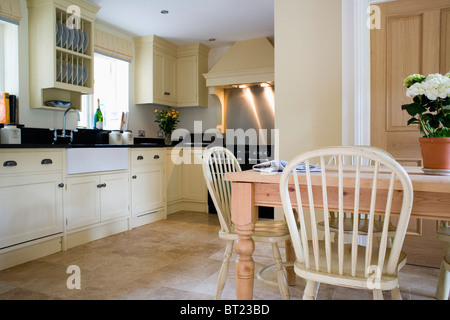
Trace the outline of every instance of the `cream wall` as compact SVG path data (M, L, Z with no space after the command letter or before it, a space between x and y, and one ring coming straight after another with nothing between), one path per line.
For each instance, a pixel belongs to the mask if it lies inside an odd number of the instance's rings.
M342 144L342 61L341 0L275 0L275 72L276 94L276 110L275 125L280 134L279 148L281 158L289 161L298 154L316 147Z

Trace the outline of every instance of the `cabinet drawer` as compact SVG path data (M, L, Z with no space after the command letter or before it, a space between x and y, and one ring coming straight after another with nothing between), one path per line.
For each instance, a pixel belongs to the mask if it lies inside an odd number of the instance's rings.
M0 174L10 174L25 173L29 172L36 173L62 171L63 167L63 159L62 152L54 151L50 151L28 152L24 151L22 152L12 152L0 153Z
M159 148L157 149L138 149L132 150L131 155L131 162L132 166L143 165L165 165L165 160L166 154L165 149Z

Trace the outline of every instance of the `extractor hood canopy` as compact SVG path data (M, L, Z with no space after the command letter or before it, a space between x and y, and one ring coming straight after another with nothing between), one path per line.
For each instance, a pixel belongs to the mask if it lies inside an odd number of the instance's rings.
M263 83L265 82L274 83L274 48L271 42L266 38L254 39L236 42L232 46L212 69L206 74L204 74L208 87L224 87L235 85L244 84Z

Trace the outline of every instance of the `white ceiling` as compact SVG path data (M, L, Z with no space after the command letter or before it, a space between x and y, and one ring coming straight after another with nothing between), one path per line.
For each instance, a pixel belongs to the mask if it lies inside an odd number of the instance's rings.
M145 36L155 34L177 45L199 42L211 48L220 46L229 45L236 41L267 37L273 40L274 32L274 0L125 0L87 0L92 3L102 8L97 15L97 21L103 24L113 26L117 29L132 36ZM162 15L161 10L169 10L169 15ZM208 42L212 38L216 38L216 42Z

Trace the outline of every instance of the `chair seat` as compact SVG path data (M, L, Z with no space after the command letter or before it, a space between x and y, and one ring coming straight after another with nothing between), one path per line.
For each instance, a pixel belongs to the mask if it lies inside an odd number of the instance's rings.
M253 235L254 241L261 242L276 242L289 240L290 238L289 230L286 221L261 220L256 223L255 227L255 231ZM231 232L220 231L219 234L220 238L227 240L237 240L238 238L237 233L236 235L234 224Z
M356 288L368 288L368 280L365 274L365 252L366 248L362 246L358 246L358 251L362 253L357 255L357 261L355 277L351 277L351 264L352 258L351 245L344 245L344 275L339 275L338 246L334 243L331 244L332 257L331 262L331 273L327 273L327 264L325 252L325 246L323 241L319 241L320 258L319 263L320 267L320 271L316 271L314 260L313 245L309 240L308 247L311 264L310 269L306 269L304 263L297 260L294 265L295 272L304 279L309 280L326 283L333 285L339 285ZM380 290L390 290L398 286L398 275L392 275L382 274L380 285ZM397 273L406 263L406 254L401 251L398 264ZM372 266L377 266L378 262L378 250L373 251L371 263ZM369 275L373 275L375 279L375 268L369 270ZM390 253L389 247L386 252L386 258Z
M360 219L358 225L358 230L361 235L367 235L369 226L369 219ZM344 233L353 233L353 219L349 218L344 218ZM336 232L339 230L339 218L329 218L329 222L330 230ZM373 233L381 233L383 229L383 221L376 220L374 222ZM396 229L395 226L390 223L388 229L389 233L395 233ZM322 229L325 227L325 223L320 221L319 225Z

